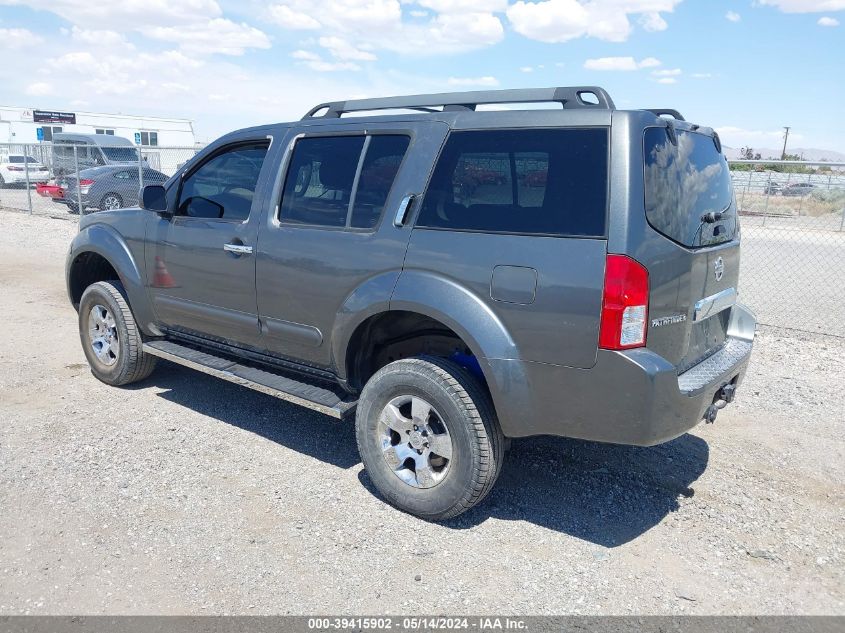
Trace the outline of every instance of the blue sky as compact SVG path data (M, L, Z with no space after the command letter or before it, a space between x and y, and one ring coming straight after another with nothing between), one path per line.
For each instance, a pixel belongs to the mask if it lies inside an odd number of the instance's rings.
M845 151L845 72L845 0L531 0L269 0L123 0L106 3L89 0L0 0L0 104L32 107L174 116L193 119L199 138L207 140L239 126L298 118L312 105L324 100L437 91L587 84L605 86L620 108L671 107L680 110L688 119L718 128L727 146L780 147L783 125L791 125L790 145Z

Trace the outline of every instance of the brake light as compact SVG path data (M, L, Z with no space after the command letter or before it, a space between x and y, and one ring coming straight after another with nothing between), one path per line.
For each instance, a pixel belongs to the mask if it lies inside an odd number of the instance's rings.
M78 182L80 186L88 186L93 185L95 181L91 179L82 179Z
M13 166L9 166L6 168L10 171L18 172L23 171L24 171L24 168L23 167Z
M647 269L638 262L624 255L608 254L606 260L602 309L599 336L599 346L604 349L619 350L644 346L646 342L646 333L649 286Z

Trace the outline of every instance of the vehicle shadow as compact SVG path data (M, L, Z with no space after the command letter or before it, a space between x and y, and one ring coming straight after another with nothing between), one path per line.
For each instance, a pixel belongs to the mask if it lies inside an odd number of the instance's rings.
M128 388L154 386L166 390L156 394L161 398L223 422L258 435L276 443L342 469L348 469L360 463L352 424L334 422L332 418L211 376L167 362L160 362L151 377Z
M638 447L606 444L549 436L515 440L506 457L500 478L486 500L466 513L443 524L453 529L470 529L491 518L528 522L609 548L624 544L642 535L679 507L678 497L692 497L695 493L691 485L704 471L708 463L709 449L705 441L688 433L657 447ZM377 493L363 470L358 478L373 494Z
M491 518L516 521L526 521L606 547L615 547L628 542L646 532L679 507L678 498L695 495L691 485L705 470L710 455L706 441L687 434L656 447L632 447L553 437L539 437L513 441L498 482L487 499L466 513L441 525L457 530L472 528ZM293 450L345 470L360 463L352 423L334 423L327 417L269 396L163 361L151 378L139 383L138 387L156 386L164 390L156 395L171 402L253 433ZM363 469L358 479L372 494L379 496Z

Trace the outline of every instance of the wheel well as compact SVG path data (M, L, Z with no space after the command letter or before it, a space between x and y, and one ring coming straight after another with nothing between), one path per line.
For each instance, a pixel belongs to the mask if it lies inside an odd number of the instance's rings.
M401 311L392 311L372 316L357 327L350 340L346 357L347 378L350 388L361 390L371 376L384 366L393 361L423 354L438 357L451 358L465 367L478 378L483 387L487 389L484 377L472 351L459 335L443 323L415 312Z
M91 252L82 252L75 258L71 266L69 280L71 299L74 306L78 307L83 293L88 286L99 281L118 280L119 276L113 266L101 255Z

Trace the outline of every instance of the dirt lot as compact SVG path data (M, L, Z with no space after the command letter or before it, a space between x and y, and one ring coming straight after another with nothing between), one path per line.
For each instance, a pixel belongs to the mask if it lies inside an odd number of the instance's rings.
M0 345L0 615L72 613L544 613L812 613L845 614L845 495L842 488L845 471L845 339L765 328L761 330L749 374L736 404L723 411L717 421L658 448L642 449L545 438L515 442L496 490L481 507L446 525L430 525L391 509L375 497L355 452L352 428L257 393L164 363L150 379L127 390L105 387L89 374L77 337L76 316L64 297L63 256L75 228L72 223L0 211L0 308L4 317Z

